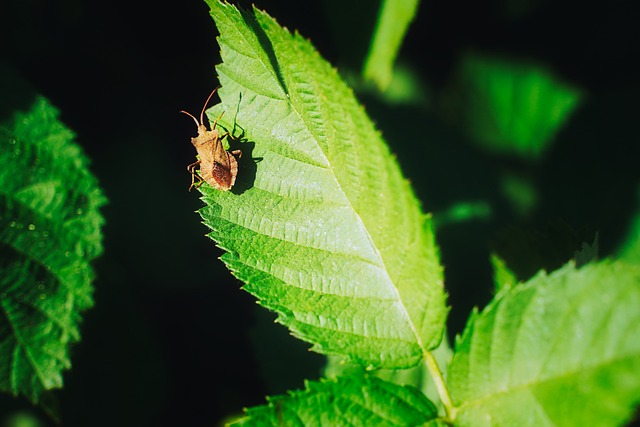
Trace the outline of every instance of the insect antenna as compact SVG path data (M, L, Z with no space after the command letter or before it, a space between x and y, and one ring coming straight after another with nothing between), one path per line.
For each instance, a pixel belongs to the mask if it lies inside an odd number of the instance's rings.
M200 121L190 113L184 110L180 110L180 114L181 113L185 114L192 118L198 127L199 127L204 124L203 123L204 113L209 102L211 98L217 90L220 87L216 87L211 93L206 100L201 112L200 117Z
M180 113L186 114L187 115L193 119L198 127L200 126L200 124L196 118L191 114L188 112L184 110L180 110Z
M200 116L200 123L203 123L203 119L204 113L209 102L211 98L217 90L220 87L216 87L211 93L208 97L203 106Z

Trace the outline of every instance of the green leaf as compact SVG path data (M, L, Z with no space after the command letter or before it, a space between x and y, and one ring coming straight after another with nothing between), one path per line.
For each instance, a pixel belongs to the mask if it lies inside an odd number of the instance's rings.
M404 36L417 11L419 4L419 0L382 0L378 18L367 57L364 64L363 73L365 79L375 82L381 90L386 89L392 79L394 63Z
M447 207L443 211L434 212L433 223L436 230L452 225L476 220L477 221L486 221L491 217L492 213L490 204L483 200L479 200L475 201L463 201L457 202Z
M584 96L579 90L562 82L546 69L537 65L469 54L462 60L459 71L457 94L454 102L462 118L464 127L476 143L487 149L498 153L518 156L527 159L538 159L550 145L559 129L565 124Z
M640 184L637 190L636 206L635 211L630 219L630 222L624 240L616 252L617 252L616 256L630 263L640 264Z
M504 260L497 255L492 253L490 260L493 268L494 282L494 291L496 295L501 291L505 289L511 289L519 282L514 272L509 269L506 264Z
M324 376L334 378L343 375L352 375L358 373L362 375L366 374L375 376L385 381L404 386L407 385L414 387L424 394L438 409L443 409L439 412L444 414L445 410L435 384L430 372L425 364L420 364L414 367L406 369L382 369L371 371L366 371L364 367L360 365L356 365L345 362L342 357L329 357L324 372ZM452 357L453 351L449 344L447 338L443 339L438 347L432 351L438 365L441 369L445 378L446 376L446 369Z
M323 380L319 382L306 382L306 390L292 392L286 396L270 397L267 405L246 409L246 416L230 425L237 426L339 426L343 425L356 426L440 426L435 407L425 396L413 387L396 385L371 376L355 374L333 380Z
M92 281L94 274L89 262L102 252L100 229L103 221L97 209L106 202L94 178L87 169L87 159L73 140L73 133L58 121L58 111L42 97L37 97L26 111L17 111L0 124L0 389L16 395L21 393L36 403L44 390L62 387L62 370L70 367L69 344L80 339L78 327L81 320L81 312L92 306Z
M500 189L503 196L509 203L511 208L519 217L524 218L531 216L540 203L540 199L539 190L536 186L535 182L531 177L519 172L514 173L509 171L505 171L500 178ZM519 153L528 156L527 152L523 151Z
M473 315L462 337L458 340L452 362L449 368L450 390L458 411L456 425L465 426L604 426L620 425L631 418L635 406L640 400L640 267L617 262L602 262L576 269L572 263L549 275L539 274L528 282L505 292L482 312Z
M231 192L214 191L209 185L200 186L206 206L199 212L212 230L210 236L227 252L222 258L232 272L247 285L243 288L258 297L262 305L277 312L281 321L297 336L312 343L318 353L347 355L352 361L375 367L407 367L419 363L426 351L439 345L447 312L438 257L429 216L425 216L394 158L351 91L306 40L285 30L261 10L251 14L211 0L207 1L220 34L219 41L223 62L217 68L222 88L218 91L223 102L208 112L211 119L227 111L220 123L235 133L240 132L246 142L233 147L243 149L236 186Z

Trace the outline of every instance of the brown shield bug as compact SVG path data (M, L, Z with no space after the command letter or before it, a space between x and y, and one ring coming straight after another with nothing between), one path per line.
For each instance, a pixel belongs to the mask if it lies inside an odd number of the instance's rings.
M190 140L196 149L199 159L195 162L187 166L187 169L192 176L189 192L194 186L199 187L204 180L214 188L219 190L226 191L230 190L235 182L238 169L238 165L235 156L241 157L242 153L241 150L226 151L222 143L222 139L229 133L221 134L216 128L216 124L222 115L215 120L212 125L210 130L207 129L203 121L205 110L211 98L218 88L215 88L206 100L200 115L200 120L196 119L193 115L183 110L181 112L191 117L196 123L198 131L198 135ZM196 170L197 166L200 166L199 174Z

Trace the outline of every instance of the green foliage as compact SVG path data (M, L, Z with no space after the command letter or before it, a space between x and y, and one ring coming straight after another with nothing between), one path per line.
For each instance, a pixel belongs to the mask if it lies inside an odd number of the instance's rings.
M640 264L640 186L638 186L637 197L637 204L635 212L632 218L626 238L618 250L618 256L628 262Z
M197 203L169 170L189 178L183 167L168 163L167 150L187 150L163 116L168 110L181 125L173 95L212 83L187 82L177 72L206 76L214 40L193 36L199 21L184 18L199 5L186 3L149 12L128 4L127 20L77 1L41 8L40 2L16 2L3 9L7 42L2 61L12 61L71 110L64 113L81 121L75 106L91 105L90 142L122 144L97 151L121 167L102 166L119 190L112 249L127 249L114 256L100 311L95 346L82 346L83 364L70 353L80 336L82 318L93 302L91 261L102 252L100 207L105 201L85 157L47 100L22 93L0 75L0 390L14 396L0 396L0 426L46 425L27 411L47 410L66 378L64 426L148 425L152 419L175 425L194 425L193 400L207 399L197 415L215 420L221 407L239 413L238 392L276 390L264 405L250 408L235 420L235 425L578 426L622 425L640 414L640 216L638 192L637 150L627 142L634 135L635 75L624 39L635 22L622 6L599 5L596 13L566 5L530 0L467 4L463 14L450 2L428 3L425 16L417 16L418 0L359 2L327 0L303 7L276 1L287 10L281 19L303 29L340 68L341 77L302 36L288 32L262 11L241 11L219 0L207 0L219 32L221 103L208 111L230 135L222 143L243 152L236 184L229 193L200 187L205 206L200 212L228 267L265 308L258 340L268 351L249 354L237 329L256 321L225 298L197 298L229 289L203 289L225 278L209 271L224 264L203 265L199 248L178 249L178 236L190 235L175 213L188 214ZM555 29L598 20L597 37L559 40ZM277 315L285 341L296 335L303 352L311 345L320 355L301 355L266 331ZM430 41L417 40L399 50L413 20ZM263 389L247 381L257 365L265 371ZM374 119L370 119L341 78L349 79ZM60 87L90 87L86 81L102 85L97 91L78 93ZM449 320L442 271L455 309ZM254 357L277 359L277 363L245 363ZM453 350L446 338L463 329ZM74 359L74 380L62 373ZM498 59L487 52L518 52ZM90 50L76 39L97 41ZM322 35L332 25L333 44ZM397 162L377 128L398 154ZM416 185L414 194L399 165ZM420 199L435 213L425 216ZM434 235L443 251L441 266ZM229 357L221 363L211 350ZM301 390L281 394L295 383ZM324 371L316 363L328 359Z
M413 387L422 392L443 414L444 410L443 404L437 390L434 381L425 364L421 364L417 366L407 369L389 369L367 370L361 365L352 364L345 362L344 358L338 357L328 357L327 363L324 372L324 377L334 378L342 376L350 376L356 374L365 375L373 375L385 381L400 385L405 385ZM450 362L453 352L447 340L445 338L438 347L431 352L436 360L439 366L445 369Z
M491 257L491 263L493 268L494 274L495 295L504 289L511 289L516 285L518 281L515 273L510 270L509 269L503 259L498 256L494 254Z
M434 228L437 230L443 227L454 224L477 219L485 220L491 216L491 208L485 201L470 201L468 202L459 202L445 210L434 214Z
M383 90L387 88L392 79L394 63L405 34L416 13L420 0L382 0L381 6L368 54L365 60L363 72L364 78L375 82L379 88Z
M215 241L225 252L221 259L263 306L275 311L280 322L322 354L335 355L325 373L331 378L307 383L304 390L269 398L267 405L248 409L237 425L377 425L552 426L619 425L629 420L640 397L640 329L640 269L620 261L596 262L597 240L574 253L580 268L571 263L550 274L540 272L523 284L517 278L529 277L495 254L492 259L496 296L484 310L473 313L452 354L441 338L447 311L431 218L425 215L390 152L349 89L306 40L285 30L262 11L246 12L216 0L207 0L218 30L223 63L218 66L221 103L207 112L210 119L221 117L220 125L231 132L230 148L243 150L236 186L230 192L216 191L206 184L200 187L206 207L199 210ZM539 69L511 67L477 60L466 64L472 96L482 94L467 117L477 138L498 151L538 158L581 98L578 92L563 86ZM486 215L490 208L478 203L444 213L442 223L453 222L465 217ZM536 202L534 191L521 202L523 212ZM490 116L488 127L481 122L482 113ZM440 355L433 349L441 342ZM477 108L487 102L491 108Z
M245 289L259 298L261 304L279 313L278 321L290 328L296 336L313 343L316 352L345 355L357 363L373 367L402 368L418 364L426 352L441 342L446 311L441 273L429 217L425 216L390 152L349 89L306 40L279 27L272 18L257 10L254 15L210 0L211 13L220 32L219 41L223 62L217 69L222 87L219 91L222 103L208 113L211 119L225 112L220 124L236 133L241 130L245 142L237 145L244 150L235 192L217 192L207 185L200 187L207 205L200 213L211 230L210 236L227 252L222 258L232 272L246 284Z
M342 425L357 426L434 426L443 425L437 419L437 413L432 403L421 393L413 387L396 385L371 376L354 375L344 376L336 380L323 380L319 382L307 382L305 391L291 392L288 396L270 397L268 405L252 408L247 411L246 416L231 425L236 426L276 426L287 425L310 426L338 426Z
M503 293L480 313L472 316L464 333L457 343L449 371L451 393L457 408L456 426L604 426L619 425L630 419L635 405L640 401L640 350L640 268L619 262L603 262L576 269L571 263L549 275L541 273L526 283Z
M543 67L523 62L508 61L474 54L469 54L461 60L455 92L450 102L464 124L466 130L475 142L490 151L517 156L526 159L536 159L542 156L552 142L557 132L579 105L583 97L581 91L562 82Z
M79 328L81 313L93 305L91 281L95 275L89 263L102 252L101 233L102 218L97 209L106 202L94 178L87 169L87 159L73 140L74 134L57 119L58 112L45 98L37 97L26 111L17 109L0 123L0 389L15 394L23 394L36 403L44 391L62 386L62 370L70 368L69 345L80 339ZM5 111L12 106L3 105Z

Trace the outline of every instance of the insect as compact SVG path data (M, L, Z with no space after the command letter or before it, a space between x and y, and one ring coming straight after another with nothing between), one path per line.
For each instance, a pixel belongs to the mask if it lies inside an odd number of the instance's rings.
M235 156L241 157L242 153L241 150L226 151L222 143L222 139L229 133L221 134L216 128L217 122L222 117L222 113L213 123L209 131L203 122L204 112L211 98L218 88L215 88L206 100L200 115L200 121L191 114L183 110L179 111L189 116L197 123L198 135L190 140L196 149L199 159L186 167L192 177L191 183L189 191L194 187L198 188L204 181L211 185L213 188L224 191L230 190L235 182L238 170L238 165ZM200 166L199 175L196 170L196 166Z

